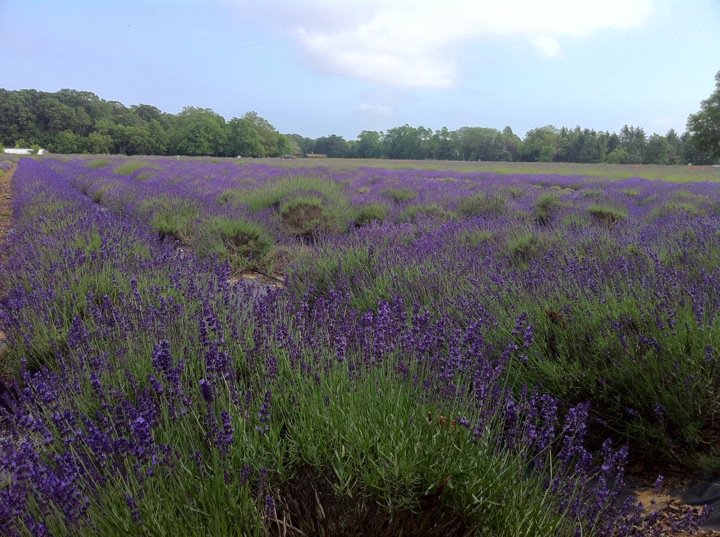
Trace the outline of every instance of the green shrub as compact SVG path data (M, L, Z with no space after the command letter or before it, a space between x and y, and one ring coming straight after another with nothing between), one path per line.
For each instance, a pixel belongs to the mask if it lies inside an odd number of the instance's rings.
M253 212L265 209L272 209L276 211L285 229L290 233L300 237L307 238L319 232L336 232L345 230L354 219L353 211L340 183L326 179L310 177L292 177L252 190L231 189L222 193L218 198L218 203L238 206L243 205Z
M361 206L357 209L354 221L355 225L359 227L375 221L384 221L387 217L390 208L386 205L381 203L369 203Z
M339 249L322 246L316 255L309 255L300 260L293 271L289 283L290 290L298 297L304 296L312 290L313 294L319 296L327 296L330 290L342 287L342 282L362 281L376 273L375 267L377 262L377 258L370 249L364 246L350 246Z
M291 199L283 204L279 211L283 224L288 232L294 235L307 238L319 232L337 230L337 223L331 213L324 207L323 200L318 197L308 196L299 196Z
M92 194L91 198L94 203L103 204L107 202L106 196L108 189L109 191L110 185L106 184L96 189Z
M627 217L627 209L603 204L594 204L589 206L587 210L590 215L603 226L610 228L614 227L618 223Z
M434 204L416 205L410 206L403 210L398 217L398 221L402 223L415 223L423 219L427 219L448 220L453 218L453 214L437 204L433 203Z
M510 255L512 261L516 263L526 263L536 256L539 250L539 241L536 235L530 232L521 232L515 234L506 241L506 248Z
M151 170L144 170L135 175L134 179L142 181L148 180L154 176L154 172Z
M141 161L131 160L118 165L113 169L113 173L121 175L130 175L142 168L149 167L153 167L153 165L147 162Z
M297 176L283 179L252 190L233 189L223 192L218 199L218 203L230 203L234 205L244 205L252 211L256 211L272 207L278 209L283 202L298 195L309 194L322 198L329 204L342 205L348 204L344 191L343 185L331 180L321 178Z
M626 438L647 457L675 458L702 445L703 417L707 409L717 404L717 393L710 380L712 367L705 359L706 348L717 346L718 321L706 330L699 329L690 306L673 311L672 318L678 320L673 330L658 330L656 313L648 313L645 304L653 302L650 292L637 298L591 299L570 295L568 308L547 308L547 301L534 306L530 303L524 305L531 313L535 341L527 363L519 367L521 377L518 382L538 383L567 404L583 401L593 401L594 412L607 429Z
M149 211L153 211L153 215L151 219L151 225L154 230L158 232L161 240L168 236L187 244L192 243L193 233L193 229L200 213L199 207L191 201L173 198L157 198L154 200L149 200L141 206L141 210Z
M236 206L242 204L246 198L248 191L239 189L230 189L221 193L216 200L218 204L223 205L230 204Z
M467 414L467 410L431 402L417 405L426 396L409 382L400 382L391 373L374 372L355 380L345 371L334 371L315 382L301 377L293 381L294 388L281 402L287 433L297 447L298 458L313 470L302 474L303 487L283 491L279 497L295 496L316 497L319 491L330 489L325 505L332 524L340 535L354 527L353 535L440 535L435 522L403 531L403 518L434 518L444 521L444 530L453 535L491 535L501 537L524 535L572 535L569 525L553 507L554 497L545 491L541 479L531 475L520 456L498 450L494 440L500 432L494 421L479 441L469 430L442 421L454 416ZM390 531L367 532L369 521L376 522L385 512ZM367 503L382 507L368 517ZM313 534L313 527L308 523L307 534ZM343 499L343 509L333 505Z
M107 159L91 159L93 160L89 160L86 164L86 167L90 169L98 169L106 166L111 162Z
M463 229L457 236L456 238L459 244L466 246L475 247L491 240L494 236L493 232L483 229Z
M260 267L273 246L274 240L261 225L236 218L215 217L201 224L198 234L197 247L198 254L204 256L215 255L224 260L228 260L235 269L241 270Z
M396 203L400 203L411 200L415 199L418 195L417 191L407 188L390 188L392 189L387 189L382 192L382 195L391 199Z
M525 192L522 188L515 186L511 186L513 187L507 187L503 189L503 190L507 192L510 197L514 199L517 199L521 197L525 194Z
M487 196L484 192L479 192L461 200L458 206L458 214L464 217L485 216L496 216L504 213L506 209L506 203L504 199L496 195Z
M656 206L651 212L649 216L650 220L654 220L662 217L673 216L682 216L697 217L705 213L701 208L689 202L674 201L670 201L663 204Z
M553 219L555 214L562 204L556 196L548 193L549 194L543 194L538 197L535 203L533 213L534 220L536 224L543 226L550 224Z

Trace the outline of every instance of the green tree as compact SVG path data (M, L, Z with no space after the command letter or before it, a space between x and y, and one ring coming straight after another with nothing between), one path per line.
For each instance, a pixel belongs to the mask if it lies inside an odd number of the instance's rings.
M669 164L669 147L666 137L657 134L653 134L648 138L643 157L643 163L648 164Z
M185 107L177 117L172 128L172 146L177 154L196 156L207 155L218 156L224 153L227 141L224 118L209 109L192 107Z
M355 156L362 158L381 158L383 155L382 132L364 130L358 136L355 151Z
M559 149L559 132L552 124L544 127L539 128L528 131L522 144L520 154L522 160L533 162L552 162Z
M349 155L349 147L347 141L341 136L332 134L334 135L319 138L315 141L314 148L314 153L324 154L332 158L343 158Z
M386 148L385 152L390 159L423 159L423 140L424 128L417 129L406 124L405 125L388 130L384 138L384 143Z
M619 134L620 147L626 151L629 162L625 163L634 164L639 164L643 162L643 157L646 147L646 136L644 130L639 127L624 125Z
M616 164L631 164L636 162L628 153L625 149L621 147L617 147L606 156L606 162Z
M670 129L665 136L668 146L668 164L685 164L686 162L684 156L684 144L682 138L672 129Z
M310 138L302 136L298 134L289 134L284 136L288 141L290 145L290 152L298 156L302 156L313 151L314 145L314 140Z
M720 70L715 76L715 90L708 99L702 100L700 111L689 116L687 123L687 129L689 136L688 141L692 148L697 163L702 164L720 161Z
M247 112L242 118L234 118L229 121L226 129L227 137L227 144L226 155L231 156L267 157L278 156L291 152L290 140L280 133L265 119L261 117L255 112Z
M64 130L53 136L48 145L48 149L53 153L72 154L84 152L85 148L85 144L83 138L70 130Z
M433 134L431 143L432 147L431 155L433 159L446 160L457 160L460 156L460 146L457 134L455 132L451 132L445 127L443 127Z
M95 131L88 136L86 142L86 149L89 153L98 154L110 154L113 150L113 141L111 136L107 134L102 134Z
M502 132L502 140L505 146L505 149L510 158L508 159L514 161L519 159L520 152L520 148L522 141L513 131L510 126L506 126Z
M505 137L497 129L473 127L463 127L457 131L457 135L459 142L460 157L464 160L505 161L511 160L512 156L507 149Z
M37 126L31 90L17 91L12 91L0 89L0 142L7 146L13 146L18 138L25 138L35 140L37 139Z

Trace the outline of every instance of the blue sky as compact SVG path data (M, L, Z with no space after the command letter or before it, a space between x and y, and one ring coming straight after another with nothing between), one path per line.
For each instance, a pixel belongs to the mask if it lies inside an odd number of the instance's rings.
M548 124L618 131L625 123L643 127L648 132L684 131L686 119L714 89L714 74L720 70L720 0L301 0L109 1L101 0L0 0L0 88L54 91L64 88L92 91L102 98L127 104L150 104L175 114L187 106L209 107L229 120L253 109L282 132L317 137L336 133L352 140L363 130L383 130L405 124L454 130L463 126L510 127L518 134Z

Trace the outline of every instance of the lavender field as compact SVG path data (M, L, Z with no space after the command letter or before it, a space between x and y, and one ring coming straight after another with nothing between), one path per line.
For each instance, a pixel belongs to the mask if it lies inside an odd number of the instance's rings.
M684 183L637 177L612 178L578 169L577 174L402 167L354 166L116 157L110 158L22 159L13 177L13 228L7 238L0 320L9 348L3 362L0 411L0 535L20 535L663 535L668 521L645 513L625 488L625 466L717 471L720 397L720 185L700 178ZM691 529L699 522L691 512L673 514L675 527Z

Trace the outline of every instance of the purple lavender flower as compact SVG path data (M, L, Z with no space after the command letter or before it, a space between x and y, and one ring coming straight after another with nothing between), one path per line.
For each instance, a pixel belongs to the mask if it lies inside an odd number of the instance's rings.
M206 403L211 404L214 399L214 392L212 382L204 378L199 381L202 396Z
M263 433L264 433L270 430L269 423L271 408L272 398L272 394L271 390L266 390L264 397L263 402L258 412L257 417L260 424L256 426L256 430Z

